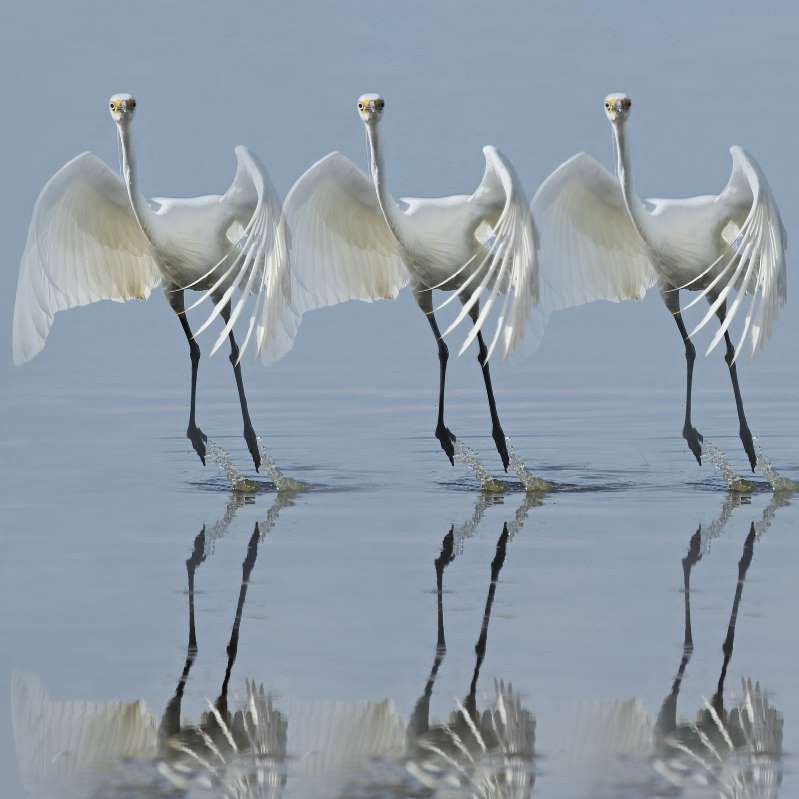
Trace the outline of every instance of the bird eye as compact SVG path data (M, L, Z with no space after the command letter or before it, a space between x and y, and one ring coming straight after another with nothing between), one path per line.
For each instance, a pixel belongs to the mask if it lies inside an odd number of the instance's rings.
M605 108L609 110L610 108L610 104L606 102L605 104Z
M110 103L110 110L115 111L116 109L115 105L114 103Z
M135 109L136 105L136 104L135 100L130 99L127 104L129 109Z
M363 110L364 108L364 104L362 103L358 103L358 106L360 110Z

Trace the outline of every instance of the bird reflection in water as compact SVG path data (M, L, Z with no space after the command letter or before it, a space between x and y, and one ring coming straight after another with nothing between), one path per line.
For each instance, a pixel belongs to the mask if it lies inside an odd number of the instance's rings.
M452 796L519 799L530 796L534 783L533 761L535 737L535 719L511 684L501 680L495 680L493 697L481 712L478 687L481 670L486 653L492 612L500 578L514 534L523 526L529 510L542 500L526 495L510 523L503 524L491 564L487 591L470 683L464 700L458 701L445 723L432 721L430 706L436 682L447 653L445 629L444 573L459 556L467 540L474 536L489 504L498 504L498 499L480 496L469 520L459 526L453 525L442 540L440 552L434 561L436 584L436 636L432 666L409 719L404 720L392 700L323 703L290 716L289 754L308 753L298 759L288 781L310 776L316 780L312 794L316 797Z
M457 553L455 526L443 538L440 554L435 560L437 615L437 633L434 660L423 691L416 704L407 728L407 767L411 774L428 788L433 789L445 783L456 783L470 795L490 797L529 797L534 784L533 760L535 737L535 719L511 684L499 679L495 681L495 697L492 704L481 712L478 707L478 682L486 651L492 611L500 575L504 565L511 534L520 528L530 507L541 503L526 497L511 526L504 522L490 567L490 576L479 636L475 648L475 662L467 694L451 713L447 722L436 724L430 722L430 704L436 680L447 651L445 634L443 581L445 569L454 561Z
M51 699L37 676L17 673L12 678L12 714L19 772L25 789L37 796L129 796L132 784L136 785L136 796L171 795L174 790L211 791L214 797L279 797L286 778L281 766L286 754L286 721L262 686L248 680L244 704L231 711L227 694L238 651L239 637L249 581L258 556L259 545L276 524L281 509L292 503L291 497L279 494L262 522L256 522L248 542L231 633L227 646L227 662L219 694L196 725L182 721L182 702L189 675L199 652L195 618L195 573L227 530L244 501L241 497L232 497L221 520L197 534L187 566L189 631L186 658L174 695L169 700L158 724L144 701L125 702L60 701Z
M199 776L201 786L219 789L221 796L249 796L257 784L262 797L279 796L286 781L282 765L286 755L287 720L274 706L263 686L250 681L246 682L247 699L243 706L231 713L228 698L230 679L237 655L242 616L250 578L257 559L260 542L276 521L279 510L292 501L279 494L264 524L255 523L242 566L242 577L232 629L227 648L227 663L219 695L197 725L183 725L181 718L182 699L190 671L198 653L195 622L194 587L195 571L206 559L206 527L195 539L192 554L186 562L189 606L189 632L186 660L174 694L163 714L158 733L161 761L158 769L175 787L186 788Z
M716 520L704 530L700 527L690 538L687 551L682 560L684 604L683 641L681 657L670 691L664 699L655 722L651 722L640 699L633 699L610 703L594 709L590 737L601 736L599 747L607 758L615 758L617 766L649 760L660 780L665 780L668 787L644 777L643 781L626 776L623 781L630 785L635 784L640 796L661 796L663 790L680 793L706 789L722 799L742 799L752 797L776 797L780 787L783 719L760 684L748 678L742 680L740 693L729 708L725 701L725 685L733 653L740 606L747 577L758 542L768 529L779 507L790 502L786 494L775 494L758 522L751 522L738 565L736 585L722 648L722 663L713 695L704 701L694 721L679 721L677 709L681 687L694 652L694 641L691 618L691 578L694 569L709 551L712 541L721 534L734 508L742 502L740 497L729 497Z

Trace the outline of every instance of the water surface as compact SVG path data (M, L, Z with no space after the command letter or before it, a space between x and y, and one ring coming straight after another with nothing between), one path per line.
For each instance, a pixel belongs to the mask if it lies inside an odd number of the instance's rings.
M694 465L661 395L605 392L532 406L513 393L502 398L505 425L530 469L558 489L543 495L525 494L517 477L502 475L479 392L453 396L450 424L495 478L508 481L504 493L485 494L466 466L449 467L431 435L428 397L300 394L254 404L264 441L281 470L310 488L297 494L277 494L268 476L252 475L241 439L218 434L230 426L229 395L211 392L203 407L203 424L240 471L260 482L254 495L234 494L224 474L211 464L203 470L180 435L182 407L169 396L125 401L112 393L88 400L76 397L45 400L23 413L24 395L12 392L5 410L20 420L3 439L4 475L0 677L7 685L0 703L4 795L112 797L165 796L703 796L793 796L797 784L792 756L798 713L795 635L796 506L789 495L775 496L760 473L750 494L732 495L715 467ZM759 441L782 474L799 478L795 435L772 435L769 430L791 429L790 408L771 399L752 403L749 416L769 420ZM708 430L737 429L726 395L702 399ZM745 460L736 437L712 438L739 471Z

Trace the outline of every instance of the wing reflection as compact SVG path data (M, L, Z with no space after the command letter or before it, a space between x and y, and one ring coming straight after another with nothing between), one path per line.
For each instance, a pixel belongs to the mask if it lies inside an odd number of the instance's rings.
M662 796L667 790L681 794L706 788L722 799L777 797L782 776L781 758L783 721L780 712L771 705L767 693L758 682L743 678L740 692L728 707L725 697L726 680L733 654L741 600L758 541L769 527L778 508L788 503L788 497L775 495L757 522L752 522L743 544L732 603L722 647L722 659L718 678L710 698L704 700L693 721L680 720L677 709L680 692L694 652L694 642L691 619L691 578L694 569L709 552L711 541L722 533L739 499L728 498L717 519L703 531L702 526L692 535L682 562L684 603L683 648L675 677L654 723L650 721L639 698L611 703L597 709L592 720L592 735L602 736L601 749L612 774L616 764L629 771L630 762L651 763L660 783L649 777L636 778L627 773L621 781L635 786L639 796Z
M729 710L725 704L725 683L733 652L740 605L747 576L753 557L759 528L752 521L738 565L737 581L722 650L723 658L714 693L704 703L693 722L678 722L677 703L684 674L693 653L693 642L691 626L690 572L703 556L699 549L701 530L692 537L687 555L683 560L684 584L684 642L682 658L671 691L664 701L654 727L654 742L657 753L656 767L674 785L683 786L702 778L717 784L722 796L776 796L781 779L779 760L782 749L782 716L770 704L765 691L749 679L743 679L741 694ZM776 510L786 499L775 496L760 519L760 536L767 530Z
M407 768L426 788L433 789L446 783L451 787L456 784L470 795L490 797L528 797L534 785L533 761L535 737L535 719L511 685L501 680L495 681L495 699L481 712L478 707L477 691L481 668L485 657L492 611L499 578L505 561L510 534L508 524L504 523L490 568L490 577L479 636L475 648L475 662L467 694L451 713L446 723L430 724L430 702L438 673L446 654L443 600L443 572L454 560L454 527L445 535L439 556L435 560L437 608L437 638L433 664L422 693L414 708L407 730ZM519 528L524 519L517 514L516 521Z
M175 691L158 722L144 701L124 702L61 701L51 699L38 676L15 673L11 683L13 728L19 769L24 788L36 796L129 795L131 775L120 776L126 765L152 763L158 767L138 774L137 795L162 795L159 782L182 790L195 785L213 788L219 796L279 797L286 777L281 766L286 754L286 719L273 705L263 687L248 681L246 699L241 707L231 710L228 699L229 686L237 656L242 619L250 578L257 560L259 545L276 524L280 510L292 501L281 493L270 508L264 521L256 522L246 550L235 613L226 652L227 662L219 693L196 725L182 720L182 701L190 673L198 654L195 609L195 574L212 550L214 542L223 537L243 501L238 496L231 499L221 520L196 535L191 555L186 562L188 589L188 641L185 662ZM117 794L114 785L128 785Z
M492 612L500 577L513 533L521 529L530 508L542 503L538 499L525 497L511 524L504 524L492 560L470 682L464 700L458 701L444 723L431 719L431 702L439 674L447 654L444 597L445 572L463 550L464 542L475 534L487 506L485 498L480 497L470 519L463 525L451 527L442 540L440 552L434 561L436 584L436 633L432 664L409 719L403 720L393 700L318 703L309 708L296 708L290 715L288 752L297 759L290 770L289 783L311 777L304 787L311 797L454 796L483 797L490 799L530 797L534 783L533 763L536 721L511 684L499 679L494 683L494 695L481 710L478 686L487 647Z

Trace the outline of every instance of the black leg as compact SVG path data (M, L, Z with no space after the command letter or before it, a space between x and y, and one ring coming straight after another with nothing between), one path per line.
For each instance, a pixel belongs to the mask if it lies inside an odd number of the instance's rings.
M735 350L728 331L725 331L725 338L726 349L725 360L728 366L732 383L739 421L739 434L750 463L751 468L754 473L757 461L752 435L746 419L737 374L736 365L733 361ZM726 316L726 303L723 303L716 312L721 323L724 323Z
M181 726L181 710L182 700L191 668L197 656L197 642L195 624L195 601L194 580L196 568L205 560L205 526L202 531L196 536L191 556L186 562L188 585L189 609L189 637L185 662L175 693L165 708L159 727L159 739L162 745L170 738L180 732Z
M684 607L684 639L682 657L670 692L663 702L655 724L656 738L659 745L666 743L668 736L674 732L677 726L677 701L684 676L694 650L692 635L690 595L690 578L692 569L701 558L701 527L693 535L690 541L688 552L682 561L683 573Z
M692 385L693 368L695 359L695 348L689 337L680 312L679 297L678 291L666 288L662 290L662 296L667 307L673 315L685 347L686 369L687 380L686 387L685 419L684 421L683 436L687 442L690 449L701 467L701 457L702 451L701 444L703 437L693 426L691 420Z
M723 701L724 685L728 668L733 652L736 625L742 593L748 569L752 561L756 532L754 522L751 522L748 536L745 540L742 555L738 565L738 576L735 593L726 636L722 647L723 655L723 662L715 698L719 704Z
M454 444L456 437L444 424L444 404L446 369L448 358L448 348L441 335L433 311L431 294L430 290L420 290L415 292L417 302L427 318L437 343L440 366L440 379L437 426L435 432L435 436L439 441L442 448L454 467Z
M434 562L436 574L437 614L437 639L434 660L422 694L417 701L408 724L407 733L409 742L414 743L429 730L429 719L430 703L437 675L446 654L446 646L444 622L443 595L443 576L445 568L454 560L454 525L445 536L442 542L441 552Z
M504 523L502 532L497 542L494 558L491 563L489 588L484 609L484 614L480 634L475 647L476 659L469 694L470 700L474 702L476 695L476 690L481 667L486 653L487 639L493 604L498 580L505 561L509 534L507 523Z
M257 438L250 418L239 360L239 350L232 328L229 334L230 348L230 354L229 358L234 370L234 374L237 386L241 409L244 427L243 435L257 472L260 468L261 458ZM230 305L228 304L221 312L226 324L230 320Z
M509 458L506 440L498 415L492 385L489 367L487 359L488 351L481 332L478 332L477 337L479 347L478 358L481 367L486 389L492 424L492 436L502 461L506 473L509 466ZM475 302L469 313L473 323L477 321L479 314L479 302ZM469 299L461 297L463 303Z
M237 656L242 616L251 574L257 558L260 539L260 529L257 521L248 544L246 557L242 564L242 577L231 635L226 649L227 657L227 662L220 694L215 703L216 708L222 718L228 726L230 717L228 703L228 694L231 675ZM222 740L216 729L218 723L213 717L209 717L209 731L216 740Z
M189 344L191 367L191 387L189 423L186 434L196 452L205 466L205 462L207 437L196 424L195 419L197 374L200 357L200 350L194 338L185 314L183 290L173 290L167 286L166 293L168 302L177 315Z

